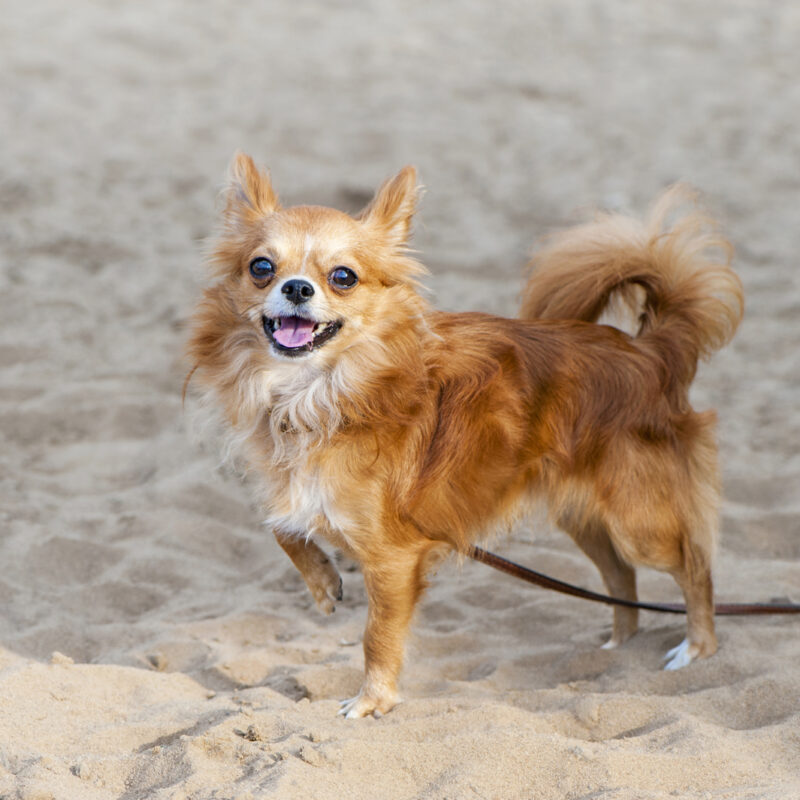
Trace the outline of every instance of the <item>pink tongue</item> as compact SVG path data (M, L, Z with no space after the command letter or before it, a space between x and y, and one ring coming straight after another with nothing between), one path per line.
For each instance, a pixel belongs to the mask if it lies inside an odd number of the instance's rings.
M279 343L285 347L297 347L305 345L312 341L312 333L315 323L314 321L292 316L281 318L281 326L273 332L273 336Z

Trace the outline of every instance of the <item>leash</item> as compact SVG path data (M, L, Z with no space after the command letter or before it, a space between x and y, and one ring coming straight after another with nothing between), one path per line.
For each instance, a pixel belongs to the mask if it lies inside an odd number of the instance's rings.
M673 614L686 614L686 608L683 604L651 603L631 601L602 594L581 588L520 565L478 547L473 547L466 553L469 557L527 582L547 589L599 603ZM714 613L719 616L781 614L800 613L800 604L784 603L755 603L751 604L716 604Z

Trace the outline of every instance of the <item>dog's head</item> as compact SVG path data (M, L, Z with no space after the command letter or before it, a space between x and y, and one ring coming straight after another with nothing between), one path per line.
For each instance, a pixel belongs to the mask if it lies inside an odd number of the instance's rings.
M408 255L407 246L410 225L419 193L415 170L408 166L383 184L366 208L354 217L333 209L316 206L282 207L267 175L259 170L248 155L238 154L232 165L223 218L223 230L211 258L239 315L248 318L263 338L264 348L273 361L329 364L358 343L386 336L419 310L415 283L424 268Z

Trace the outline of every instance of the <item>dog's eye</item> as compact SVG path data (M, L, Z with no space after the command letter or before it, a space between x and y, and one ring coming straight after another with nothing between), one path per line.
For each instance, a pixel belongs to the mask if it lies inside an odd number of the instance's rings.
M355 272L350 268L339 266L332 271L329 276L329 282L338 288L351 288L358 282L358 278Z
M273 263L270 259L263 257L259 257L254 259L250 262L249 269L251 276L257 280L262 281L273 276L275 272L275 267Z

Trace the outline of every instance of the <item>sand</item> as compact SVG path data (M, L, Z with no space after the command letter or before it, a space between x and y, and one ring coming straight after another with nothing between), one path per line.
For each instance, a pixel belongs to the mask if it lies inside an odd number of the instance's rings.
M345 600L330 619L320 616L296 572L260 523L248 486L219 467L217 453L190 437L180 398L185 323L203 280L202 241L213 229L217 193L232 152L241 147L269 166L285 201L325 203L356 211L380 181L405 163L415 163L427 188L415 235L439 306L514 314L525 257L536 237L581 218L595 205L638 211L669 182L682 178L696 184L733 239L747 298L747 316L733 344L700 370L693 395L697 408L717 407L725 490L716 585L719 600L800 599L800 279L798 274L800 7L791 1L642 3L545 0L535 3L220 3L182 0L115 4L17 0L4 9L0 33L0 248L0 797L39 800L262 798L600 798L604 800L800 797L800 619L720 619L720 653L674 674L660 671L662 655L684 635L680 620L644 613L641 633L617 652L598 649L611 630L609 610L527 587L478 564L442 566L418 614L402 680L403 704L381 720L343 721L336 705L360 686L365 595L358 571L344 569ZM593 567L564 535L540 524L520 527L500 552L589 588L601 588ZM655 600L679 599L670 578L643 571L640 594Z

